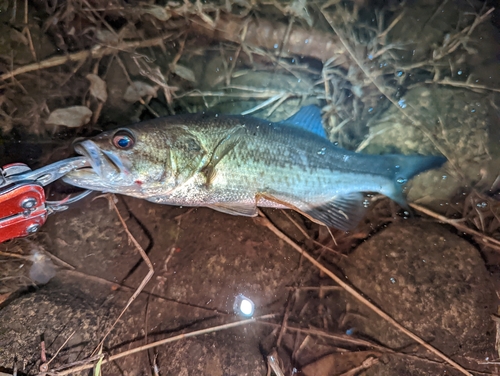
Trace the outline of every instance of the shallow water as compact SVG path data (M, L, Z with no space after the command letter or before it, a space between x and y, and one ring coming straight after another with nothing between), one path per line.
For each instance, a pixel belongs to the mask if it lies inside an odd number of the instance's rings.
M266 375L270 366L275 374L338 375L351 371L361 375L395 375L462 374L464 369L498 374L495 345L499 279L498 254L499 222L497 201L499 168L498 71L499 13L488 4L415 2L386 5L368 2L307 4L299 1L264 4L241 2L151 5L122 2L40 2L0 4L0 118L2 163L23 162L34 168L74 155L71 141L153 117L204 111L238 114L245 113L275 121L285 119L305 105L315 104L323 108L323 123L330 140L348 149L374 154L397 153L447 156L448 162L443 168L423 173L409 183L405 193L409 200L434 212L434 218L417 210L409 216L386 197L370 197L370 210L360 225L348 234L332 228L333 240L327 230L292 211L264 210L265 214L283 233L399 323L445 356L430 353L306 260L295 249L266 228L262 219L235 217L204 208L178 208L118 195L115 202L126 224L153 264L155 274L103 343L111 356L163 339L208 328L214 332L181 339L114 360L103 367L106 374L215 375ZM51 216L38 234L0 245L0 368L12 374L14 365L27 374L36 374L42 362L39 343L44 336L47 360L61 350L49 366L50 370L88 358L148 271L111 205L97 193ZM240 293L255 304L254 317L275 316L229 328L218 326L246 319L233 309ZM29 277L55 264L57 274L46 284L36 286ZM48 198L59 199L78 190L59 182L47 188ZM55 118L54 111L82 105L69 119ZM33 252L45 255L45 264L30 259ZM438 214L448 219L446 225L435 220Z

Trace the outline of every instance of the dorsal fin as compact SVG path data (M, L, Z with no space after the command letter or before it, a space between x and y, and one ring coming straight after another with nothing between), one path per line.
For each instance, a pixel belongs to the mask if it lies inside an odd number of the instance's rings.
M302 108L296 113L289 118L280 122L279 124L286 125L292 125L303 129L320 136L326 139L328 139L327 135L323 127L322 123L322 119L321 112L320 108L314 105L310 105Z

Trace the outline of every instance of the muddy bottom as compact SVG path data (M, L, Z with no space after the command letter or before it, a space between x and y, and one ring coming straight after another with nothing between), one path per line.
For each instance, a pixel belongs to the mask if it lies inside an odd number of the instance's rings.
M253 219L226 215L207 209L177 208L119 196L117 205L133 235L147 253L155 269L154 276L104 341L103 353L114 355L160 340L245 319L232 311L235 299L240 293L254 301L256 318L271 314L275 317L177 340L103 364L103 373L109 375L266 375L272 360L288 375L300 372L305 375L338 375L355 370L353 374L392 375L461 374L373 314L301 257L299 253ZM399 322L464 366L473 370L485 369L479 362L494 358L495 326L490 317L497 304L491 278L477 249L444 226L417 219L407 222L401 218L365 241L347 256L339 256L312 243L318 235L318 227L289 212L304 230L304 235L281 211L266 211L274 223L327 266L346 278ZM74 268L58 267L56 276L46 285L13 295L0 309L0 366L11 371L16 358L18 370L36 375L42 361L40 354L41 338L45 341L46 355L51 370L86 359L92 354L148 270L108 201L95 195L50 218L40 233L31 238L31 242ZM18 242L4 245L7 252Z

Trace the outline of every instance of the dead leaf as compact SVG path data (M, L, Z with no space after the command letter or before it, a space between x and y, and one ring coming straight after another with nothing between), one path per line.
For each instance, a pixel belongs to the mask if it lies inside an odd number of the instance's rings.
M88 123L92 116L92 111L88 108L84 106L74 106L66 108L57 109L52 112L46 122L46 124L59 125L66 126L72 128L80 127Z
M0 294L0 304L4 303L9 297L10 297L11 293L3 293L5 294Z
M357 352L334 353L327 355L308 365L303 367L302 371L305 376L324 376L345 374L347 375L353 369L359 369L360 366L363 369L369 368L377 359L376 357L382 355L378 352L370 351L361 351Z
M105 81L103 80L98 76L94 74L89 74L85 77L90 81L90 94L101 102L106 102L107 98L107 86Z
M194 72L190 69L184 66L177 64L170 64L169 68L170 67L171 71L180 77L188 81L192 82L196 82L196 78Z
M141 13L144 14L149 14L161 21L166 21L171 18L171 14L169 10L165 7L160 6L156 5L146 5L141 8Z
M27 46L29 43L28 39L20 32L13 28L11 28L9 34L10 40Z
M497 352L497 354L500 354L500 317L495 315L491 315L491 317L495 323L496 327L496 332L495 349ZM497 309L497 312L500 313L500 305Z
M305 20L309 27L312 27L314 22L307 8L307 0L295 0L289 5L284 9L290 14L297 18Z
M128 102L134 102L138 101L142 98L147 96L156 97L158 89L144 82L140 81L133 81L132 84L128 86L124 95L123 99Z
M120 41L119 37L114 33L108 30L104 29L103 30L99 29L97 30L96 31L96 36L99 42L100 42L106 45L115 45L119 43Z

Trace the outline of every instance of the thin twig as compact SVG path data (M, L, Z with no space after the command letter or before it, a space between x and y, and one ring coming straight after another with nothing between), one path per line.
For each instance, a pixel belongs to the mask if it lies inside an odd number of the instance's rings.
M336 334L313 328L301 328L288 325L286 329L288 331L302 333L308 335L330 339L341 342L341 343L369 348L385 354L389 354L400 357L404 357L423 362L430 363L437 366L442 366L451 367L449 364L430 359L413 354L409 354L376 344L368 341L344 334ZM263 324L277 328L281 327L281 324L266 322L260 322ZM471 370L470 372L474 372L478 374L498 375L495 373L484 372L475 370ZM475 359L471 359L478 364L489 364L486 362L481 362Z
M107 196L108 200L115 211L129 239L134 245L140 254L142 258L146 264L149 270L147 274L144 278L139 286L134 293L130 298L125 306L110 328L103 337L94 351L93 356L97 349L101 347L104 341L129 307L141 292L154 274L154 269L152 264L147 255L135 238L130 232L114 201L114 195L112 196Z
M98 354L82 360L81 360L69 363L70 364L65 364L57 368L50 370L50 374L49 372L42 372L36 376L58 375L60 371L63 372L62 370L67 369L72 369L78 366L84 365L85 364L89 364L92 362L97 361L102 358L105 354Z
M133 292L137 289L126 285L110 281L103 278L91 275L80 271L74 270L66 270L64 269L59 272L69 273L68 274L79 277L92 280L99 283L103 283L108 285L114 290L121 289L127 291ZM215 308L209 308L204 306L200 306L186 302L179 301L171 298L167 298L152 292L145 291L141 291L141 294L155 298L159 300L164 301L170 303L174 303L186 306L193 308L209 311L214 313L227 315L229 312L222 311Z
M24 23L23 34L26 34L30 51L34 61L38 61L32 38L30 30L28 23L28 0L25 0L24 5L25 10L24 13Z
M32 257L30 256L21 255L14 253L0 251L0 256L4 256L14 258L21 259L29 261L32 261Z
M275 348L272 353L268 355L267 359L268 369L268 375L272 374L271 373L270 371L272 370L276 376L284 376L284 372L282 370L280 366L280 360L276 350Z
M62 65L68 62L78 62L87 58L100 58L107 55L113 54L119 51L137 48L149 47L161 44L166 39L172 37L173 33L168 33L159 37L145 40L138 41L124 42L112 47L104 47L100 45L95 46L88 50L81 51L63 56L57 56L38 62L19 67L9 72L0 75L0 81L4 81L8 79L24 73L53 67Z
M385 38L390 31L397 25L405 15L406 13L404 9L391 23L384 31L377 36L381 40Z
M358 375L360 371L367 369L376 364L379 362L379 358L372 357L370 356L362 362L362 364L358 366L353 368L346 372L339 375L340 376L351 376Z
M484 85L465 82L456 81L452 81L448 79L445 78L444 80L438 81L429 80L423 81L427 84L435 84L456 87L474 89L490 91L496 92L500 92L500 88L494 88Z
M54 255L50 252L44 249L40 250L45 254L51 259L62 266L70 270L74 270L76 269L75 267L56 256Z
M290 290L288 296L287 303L280 330L277 341L276 342L276 347L278 348L280 347L283 336L286 331L287 323L288 319L292 306L292 302L295 302L295 292Z
M365 340L353 337L346 334L337 334L329 333L319 329L309 328L300 328L288 325L286 329L290 332L295 332L320 337L336 340L348 345L359 346L370 348L383 352L390 353L394 353L394 351L389 348L384 347L370 342ZM268 322L262 322L263 324L274 327L279 328L282 326L279 324Z
M292 218L290 214L288 214L286 210L282 210L283 214L292 222L305 237L309 239L315 244L322 248L322 249L326 249L333 253L338 255L342 257L346 257L347 256L338 251L321 243L314 239L312 239L310 235ZM329 228L327 227L328 230L335 244L337 244L335 239Z
M427 215L440 221L453 226L457 229L471 235L476 236L486 245L490 246L496 250L500 250L500 241L470 228L465 225L459 220L450 219L444 216L440 215L436 213L431 210L417 204L411 203L410 206L419 211Z
M126 351L113 355L108 358L103 360L101 364L105 364L124 357L143 351L169 343L192 337L215 332L232 328L252 323L258 322L258 320L264 320L274 318L275 314L269 314L258 317L234 322L204 329L187 333L185 333L172 337L161 340ZM90 363L62 371L57 373L58 376L62 376L93 368L94 364Z
M248 28L248 24L250 19L248 19L245 23L243 28L241 32L240 42L236 51L234 55L233 60L229 68L227 73L229 81L227 84L228 86L230 83L231 77L236 65L240 55L242 48L243 44L244 45Z
M332 279L342 287L358 301L365 305L382 318L411 338L422 345L428 350L442 359L467 376L472 375L467 370L440 351L403 326L390 316L374 304L364 297L354 288L336 275L320 263L312 256L293 241L272 224L262 211L258 210L261 217L261 223L274 233L281 239L291 246L304 257L308 259L311 263Z
M40 365L40 370L41 372L45 372L48 371L48 367L50 364L57 356L62 349L66 345L76 332L77 331L73 331L64 342L57 350L56 352L49 361L45 362L44 363Z

